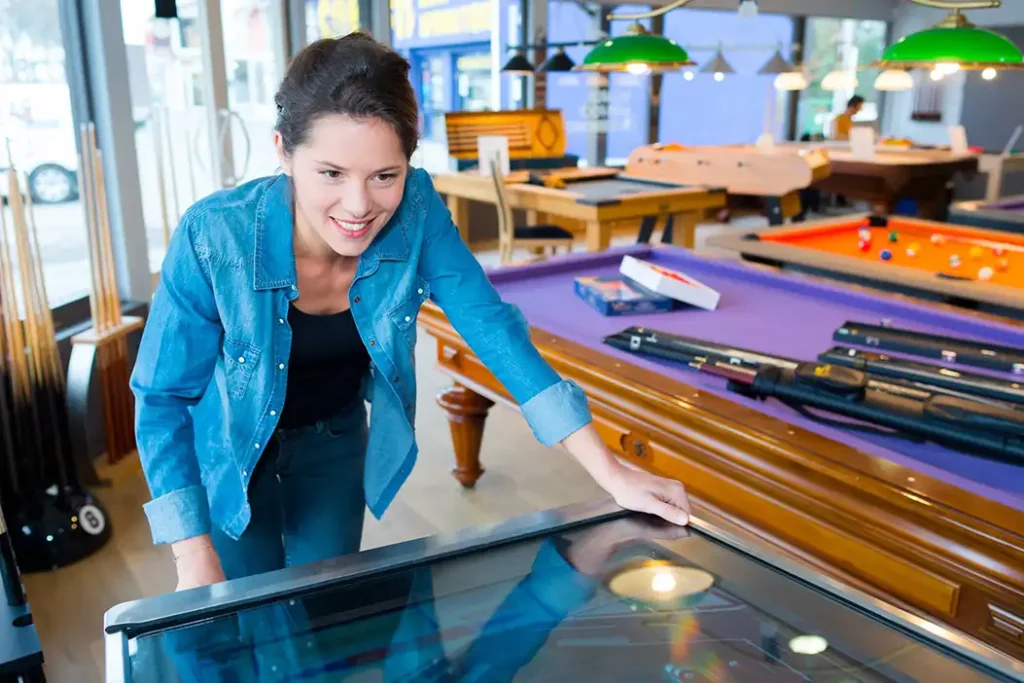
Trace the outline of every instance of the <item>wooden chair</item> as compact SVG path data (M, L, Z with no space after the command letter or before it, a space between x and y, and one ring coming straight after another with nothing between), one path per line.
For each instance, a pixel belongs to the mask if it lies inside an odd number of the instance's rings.
M574 237L572 233L556 225L535 225L517 226L514 221L512 209L508 201L504 176L499 170L496 160L490 159L489 164L491 177L495 192L495 202L498 214L499 240L499 260L502 265L508 265L512 260L515 249L519 247L540 251L544 255L546 248L551 248L552 255L556 254L559 247L564 247L571 252Z

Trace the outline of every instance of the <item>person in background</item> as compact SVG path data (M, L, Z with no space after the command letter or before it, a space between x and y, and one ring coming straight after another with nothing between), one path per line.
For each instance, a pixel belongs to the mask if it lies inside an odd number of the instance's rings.
M854 95L849 100L845 111L836 117L833 124L833 138L836 140L849 140L850 136L850 132L853 126L853 117L862 110L864 102L864 98L858 95Z

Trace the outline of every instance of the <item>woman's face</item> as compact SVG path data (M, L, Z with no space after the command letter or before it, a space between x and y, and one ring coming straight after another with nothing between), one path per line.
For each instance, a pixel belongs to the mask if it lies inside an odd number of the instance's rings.
M363 253L397 209L402 199L408 164L400 139L391 125L378 119L356 119L336 113L316 118L304 143L296 147L290 156L284 151L280 134L275 132L275 141L282 167L293 180L297 229L304 240L321 241L337 255L355 257Z

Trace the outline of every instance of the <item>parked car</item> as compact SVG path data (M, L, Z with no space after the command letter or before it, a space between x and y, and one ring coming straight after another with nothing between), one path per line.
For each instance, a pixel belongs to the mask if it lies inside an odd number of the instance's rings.
M78 198L77 153L72 124L58 121L26 122L14 118L0 119L0 141L6 140L10 144L11 154L23 184L26 172L33 202L41 204L52 204L72 201ZM9 185L7 149L0 146L0 197L7 198Z

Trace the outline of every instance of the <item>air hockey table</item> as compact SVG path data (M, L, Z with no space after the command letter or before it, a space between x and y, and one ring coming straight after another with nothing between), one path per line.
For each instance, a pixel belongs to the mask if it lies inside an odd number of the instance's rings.
M622 510L609 501L595 501L519 517L500 525L422 539L198 589L143 599L114 607L105 616L106 682L169 681L657 681L667 683L785 682L1008 681L1024 677L1024 663L912 613L824 577L786 552L768 545L709 510L697 510L688 528Z

